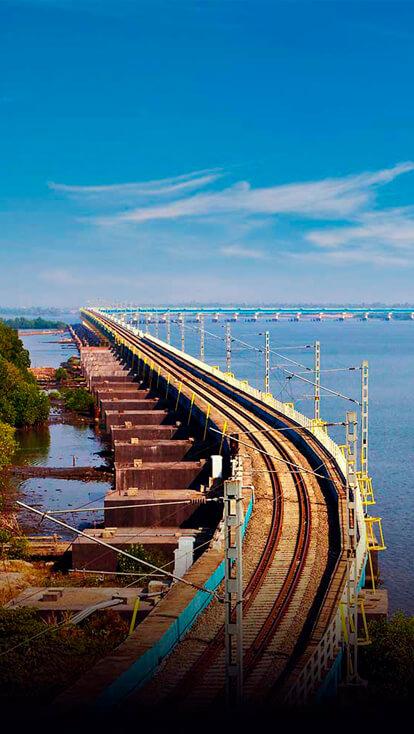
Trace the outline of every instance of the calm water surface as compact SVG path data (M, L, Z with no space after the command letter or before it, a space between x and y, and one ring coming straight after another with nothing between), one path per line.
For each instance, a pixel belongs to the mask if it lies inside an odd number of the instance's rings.
M19 448L15 456L15 464L57 467L72 467L74 456L76 465L83 466L98 466L106 463L104 458L98 454L107 447L94 427L87 424L76 425L53 423L53 424L17 433ZM64 480L57 478L33 478L18 483L19 494L26 503L39 509L48 510L72 509L85 506L85 511L81 513L67 514L58 517L76 527L90 527L103 521L103 512L89 512L87 507L102 507L105 494L112 486L108 482L84 482L76 480ZM57 367L70 356L77 353L75 349L58 343L58 336L38 335L23 337L24 345L30 352L32 366ZM47 534L56 532L65 539L71 539L74 535L49 521L40 522L30 513L23 511L20 515L20 522L27 531L34 534Z

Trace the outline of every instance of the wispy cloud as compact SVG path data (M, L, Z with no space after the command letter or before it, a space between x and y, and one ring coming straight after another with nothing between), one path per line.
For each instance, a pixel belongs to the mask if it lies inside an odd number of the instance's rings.
M142 254L157 251L172 259L208 256L212 253L219 257L234 258L239 262L271 260L279 254L309 262L322 255L326 263L370 262L377 265L402 266L414 262L414 206L382 210L378 208L377 192L379 188L414 170L414 162L404 162L388 168L340 177L263 187L256 187L243 180L226 187L221 186L221 178L227 173L221 169L206 169L157 180L96 186L86 186L51 183L50 188L65 196L74 197L83 207L81 222L99 226L96 231L111 239L115 236ZM311 225L318 219L318 228Z
M368 212L359 217L359 221L353 226L337 228L331 228L312 231L307 235L307 239L313 244L325 248L334 248L347 245L358 244L362 245L371 242L386 244L398 248L414 248L414 209L410 207Z
M221 169L206 169L173 177L143 182L122 183L107 185L89 186L63 184L51 181L47 184L50 189L64 194L87 198L113 197L118 198L134 196L138 197L155 196L164 196L202 188L214 182L223 175Z
M260 260L267 259L268 255L261 250L257 249L244 247L239 245L230 245L221 247L220 254L229 257L234 257L246 259Z
M311 218L339 219L352 216L361 211L373 200L375 187L390 182L400 175L414 169L414 163L406 162L388 169L340 178L283 185L264 188L252 188L248 182L241 182L219 191L198 194L155 205L138 207L129 211L93 219L98 224L112 226L117 223L140 223L159 220L175 220L181 218L195 218L209 215L242 213L246 216L288 214Z
M310 231L306 236L306 240L314 246L323 251L323 257L328 259L332 262L369 262L379 265L401 266L414 264L414 207L404 207L378 211L369 211L360 215L352 226L332 227Z

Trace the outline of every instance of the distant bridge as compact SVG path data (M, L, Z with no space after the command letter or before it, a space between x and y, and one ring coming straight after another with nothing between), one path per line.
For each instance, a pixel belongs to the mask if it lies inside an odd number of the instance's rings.
M414 320L414 307L393 307L387 306L366 308L362 306L358 307L339 306L335 307L325 307L319 306L305 307L300 305L288 307L275 307L271 308L238 306L228 307L192 307L188 306L162 307L145 306L113 307L101 308L101 312L111 316L126 316L137 319L147 316L156 316L162 320L168 316L193 316L198 317L202 315L211 316L214 320L218 321L220 317L229 318L235 320L239 317L244 317L255 320L265 318L277 321L281 317L290 317L297 321L302 317L313 317L319 320L334 318L345 319L359 316L362 320L367 320L371 317L379 317L390 320L395 316Z

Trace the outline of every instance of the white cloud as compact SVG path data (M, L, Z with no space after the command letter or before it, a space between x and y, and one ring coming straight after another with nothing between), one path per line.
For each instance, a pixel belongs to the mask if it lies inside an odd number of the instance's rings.
M250 259L262 260L267 258L266 253L261 250L254 249L241 246L237 245L229 245L221 248L220 253L225 256L232 257Z
M203 258L212 251L242 264L249 260L264 261L279 254L310 262L321 256L321 249L326 263L367 262L378 265L403 266L414 261L414 207L375 210L377 189L403 174L414 170L414 163L408 162L377 171L320 180L256 188L244 180L221 189L217 183L224 173L221 169L208 169L152 181L102 186L71 186L64 184L49 184L55 190L78 199L89 208L89 216L79 219L84 223L99 225L99 236L115 238L144 255L154 255L155 251L173 259ZM326 225L312 228L311 222L316 219L324 221ZM277 241L274 232L276 216L278 227Z
M384 245L394 248L414 249L414 212L411 207L374 212L368 212L359 217L358 223L353 226L315 230L307 234L307 240L318 247L329 248L334 248L343 246L358 245L362 246L369 243L375 243L379 245Z
M110 216L93 218L96 224L112 226L119 223L132 223L137 224L150 221L171 220L221 214L235 214L240 213L246 216L287 214L310 218L340 219L354 216L365 208L373 199L375 187L391 181L400 175L414 169L414 164L409 162L400 164L388 169L340 178L289 184L263 188L252 188L248 182L240 182L233 186L222 190L209 193L202 193L151 206L143 206Z
M70 185L54 182L49 182L48 187L52 190L66 194L86 198L115 197L116 199L133 196L139 197L152 196L163 196L204 187L214 182L223 175L220 169L207 169L178 176L144 182L121 183L117 184L92 186Z

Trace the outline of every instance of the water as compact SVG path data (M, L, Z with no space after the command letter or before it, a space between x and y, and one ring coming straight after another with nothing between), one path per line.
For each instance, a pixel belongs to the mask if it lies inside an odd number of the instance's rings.
M31 367L59 367L62 361L66 361L72 356L77 356L77 351L74 344L58 344L63 335L55 334L33 334L27 335L20 331L20 337L26 349L30 351ZM68 338L67 332L64 338Z
M20 465L34 465L50 467L69 467L73 465L73 456L77 466L99 466L107 462L99 453L107 448L94 426L80 422L73 425L66 423L55 423L17 432L19 448L15 455L14 463ZM59 478L34 478L17 482L17 489L22 500L38 509L55 511L86 506L84 512L57 516L61 519L78 528L95 526L103 521L103 511L95 512L87 511L87 507L102 507L105 494L112 486L107 482L84 482L77 480L63 480ZM30 352L32 366L57 367L72 354L77 354L75 347L68 351L68 345L58 344L58 336L35 334L23 338L24 345ZM19 514L20 523L26 532L33 534L47 534L56 532L63 538L70 540L74 534L59 527L50 521L39 521L32 513L24 511Z
M382 517L387 550L380 554L381 577L389 593L391 610L402 609L408 613L414 613L414 544L413 533L414 463L412 445L414 407L414 323L409 321L356 320L315 322L311 321L249 322L242 320L231 324L232 336L262 348L264 343L263 331L269 330L271 348L311 368L313 363L313 349L283 350L283 346L313 345L316 339L321 341L322 370L360 365L363 359L368 359L370 367L370 430L369 471L373 478L377 504L370 508L370 514ZM294 401L298 410L312 417L313 409L313 386L295 378L291 379L280 369L271 369L271 390L275 397L284 401ZM263 390L263 353L257 353L234 341L232 347L232 370L238 377L249 380L250 384ZM360 371L321 373L322 384L358 400L360 396ZM221 339L205 335L205 357L207 362L225 368L224 323L215 324L206 318L205 329ZM344 420L346 410L354 409L354 403L336 398L321 391L321 414L324 420L336 422ZM185 336L187 352L199 356L199 338L196 324L188 323ZM286 364L285 370L303 371L272 353L271 366ZM180 335L177 325L172 324L172 344L180 348ZM340 443L344 442L344 429L330 429L330 434ZM159 337L165 339L165 326L159 325ZM301 377L312 379L312 374Z
M56 515L58 518L76 528L93 527L103 522L103 511L88 511L88 507L93 508L102 508L106 492L111 488L111 484L104 482L83 482L76 480L64 480L56 478L34 478L23 481L19 486L19 494L22 501L31 506L41 510L54 512L58 510L68 510L68 513ZM21 510L18 521L27 534L43 535L56 533L65 539L72 540L74 533L48 520L43 520L29 511ZM74 508L82 508L82 512L70 513Z

